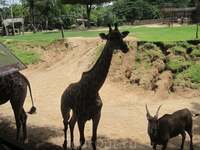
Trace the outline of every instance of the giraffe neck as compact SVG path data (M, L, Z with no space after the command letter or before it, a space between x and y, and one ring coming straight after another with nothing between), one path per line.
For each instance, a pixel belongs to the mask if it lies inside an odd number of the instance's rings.
M109 41L107 41L105 46L100 56L95 64L89 71L85 72L82 74L82 78L84 81L89 80L86 82L90 85L88 87L93 89L94 90L99 91L99 90L102 86L104 83L108 73L112 58L112 56L114 49L110 46Z

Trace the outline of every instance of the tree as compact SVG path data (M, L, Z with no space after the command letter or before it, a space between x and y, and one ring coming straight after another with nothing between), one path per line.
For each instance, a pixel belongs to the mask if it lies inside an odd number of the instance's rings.
M55 0L40 0L40 3L37 4L41 6L40 9L42 15L43 13L45 20L45 29L48 30L49 26L48 28L49 24L49 19L50 13L54 12Z
M117 21L115 13L112 12L113 8L112 6L108 6L106 7L101 7L103 8L99 9L97 15L98 13L98 17L97 24L99 26L106 26L110 23L113 22L111 23L116 23L116 19ZM119 22L118 23L119 25Z
M11 10L12 26L13 34L15 37L15 29L13 19L13 13L11 0L8 1L4 0L0 0L0 3L6 6L6 5L9 6L10 6ZM6 28L6 27L5 26L5 28Z
M159 13L157 11L157 6L154 6L147 2L148 1L142 0L124 0L117 3L114 3L113 7L113 11L115 12L118 19L123 19L123 21L132 22L136 21L134 20L139 20L152 19L159 18Z
M93 6L99 4L106 3L114 1L115 0L61 0L61 3L64 4L79 4L86 5L87 13L88 24L88 28L90 28L90 14Z
M37 32L35 26L35 4L36 6L39 2L40 4L40 0L22 0L22 4L26 7L29 7L30 15L30 19L34 28L34 32Z

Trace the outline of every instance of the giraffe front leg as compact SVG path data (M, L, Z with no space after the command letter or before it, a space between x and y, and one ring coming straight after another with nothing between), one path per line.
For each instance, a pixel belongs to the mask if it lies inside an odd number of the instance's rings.
M96 99L96 104L94 108L95 112L94 110L94 114L95 114L92 119L93 123L93 126L92 139L91 139L93 150L96 150L97 138L97 130L98 126L101 116L101 111L103 104L100 96L98 92Z
M98 126L101 116L101 111L103 104L100 96L98 92L98 94L96 98L96 103L94 107L94 111L95 109L94 114L95 114L92 119L93 123L92 139L91 139L93 150L96 150L97 138L97 130Z
M82 121L78 120L78 126L80 134L80 143L79 150L82 150L82 148L85 143L84 130L86 121L80 120Z
M100 118L101 115L100 114L96 116L93 118L93 129L92 140L91 138L93 150L96 150L96 146L97 142L96 144L97 138L97 130Z
M74 150L75 149L74 144L74 134L73 133L75 124L77 119L76 118L76 114L75 116L74 111L72 117L70 120L69 125L70 129L71 141L71 149Z

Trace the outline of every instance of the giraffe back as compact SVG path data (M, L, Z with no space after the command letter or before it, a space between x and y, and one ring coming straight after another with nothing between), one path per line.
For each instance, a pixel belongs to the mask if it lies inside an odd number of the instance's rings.
M0 77L0 95L1 99L0 100L0 104L4 104L5 103L9 100L14 99L21 99L21 98L25 99L27 91L27 86L29 83L25 76L18 72L16 72L11 74L5 75Z

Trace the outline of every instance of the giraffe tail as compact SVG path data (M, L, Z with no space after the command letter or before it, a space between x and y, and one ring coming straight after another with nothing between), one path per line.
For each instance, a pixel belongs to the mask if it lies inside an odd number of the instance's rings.
M32 106L29 112L27 113L32 114L36 113L36 107Z
M28 85L31 98L32 104L32 106L29 112L27 113L32 114L36 113L36 107L34 105L32 94L32 93L29 81L27 80L28 81Z
M21 74L24 78L26 82L29 89L31 99L32 103L32 106L28 113L31 114L37 113L36 112L36 107L34 105L32 94L30 83L26 77L22 74Z

